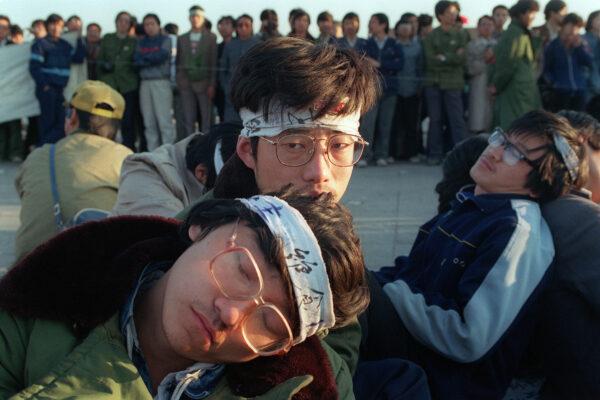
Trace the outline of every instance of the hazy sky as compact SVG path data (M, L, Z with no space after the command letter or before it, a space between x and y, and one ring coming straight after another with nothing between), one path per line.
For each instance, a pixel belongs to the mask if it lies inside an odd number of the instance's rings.
M433 14L434 0L407 1L377 0L359 1L337 0L320 1L312 0L297 1L279 0L248 0L238 1L214 0L208 1L154 0L105 0L101 1L91 0L0 0L0 14L7 14L16 23L24 27L28 26L33 19L44 18L51 12L57 12L65 18L73 14L79 15L85 23L94 21L101 25L105 33L114 31L114 17L118 11L126 10L140 18L149 11L159 15L162 23L173 22L179 25L181 32L188 30L187 11L192 4L200 4L206 11L206 16L215 23L221 15L237 16L243 13L248 13L255 18L255 31L257 31L260 11L265 8L274 8L280 16L280 31L286 35L289 30L286 17L290 9L300 6L310 14L312 21L310 29L313 34L317 34L316 19L319 12L327 9L333 14L335 19L340 20L347 11L356 11L361 18L361 35L366 36L366 24L371 14L378 12L386 12L393 26L403 12L426 13ZM460 0L462 12L469 20L469 25L475 24L479 16L490 12L494 5L501 4L512 5L515 1L508 2L483 0ZM566 0L570 10L576 12L586 19L590 12L600 8L600 3L593 0ZM536 24L543 22L543 13L539 12ZM545 4L543 0L540 4L542 9Z

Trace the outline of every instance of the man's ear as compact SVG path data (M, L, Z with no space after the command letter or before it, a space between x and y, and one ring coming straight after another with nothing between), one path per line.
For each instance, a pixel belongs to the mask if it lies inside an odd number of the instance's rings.
M204 185L205 185L207 180L208 174L208 168L203 164L199 164L195 167L194 172L194 174L197 180Z
M251 169L255 171L256 164L256 160L254 155L252 149L250 138L239 136L236 147L236 152L239 157L246 166Z
M78 115L75 109L73 109L70 116L71 117L65 118L64 126L64 130L67 135L71 133L75 130L79 128L79 120Z
M193 242L197 241L196 240L199 236L201 232L201 227L198 225L191 225L188 230L188 235L191 241Z

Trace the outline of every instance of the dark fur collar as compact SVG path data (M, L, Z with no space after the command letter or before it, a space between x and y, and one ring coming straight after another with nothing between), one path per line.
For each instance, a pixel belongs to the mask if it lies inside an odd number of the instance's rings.
M115 314L125 301L142 269L151 261L176 260L186 247L178 237L179 221L164 218L123 216L88 223L65 231L39 247L13 267L0 281L0 307L13 315L26 318L37 318L61 321L72 326L77 337L85 337L89 331ZM294 376L311 374L315 380L296 395L294 399L337 398L335 379L327 356L318 339L314 337L295 347L286 356L261 358L250 362L229 367L229 383L239 395L255 396Z

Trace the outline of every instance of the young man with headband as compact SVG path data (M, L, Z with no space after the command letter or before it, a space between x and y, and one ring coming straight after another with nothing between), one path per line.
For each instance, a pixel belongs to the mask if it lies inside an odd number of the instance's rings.
M327 194L314 199L286 193L275 196L255 196L248 199L206 201L194 207L184 223L154 217L117 217L87 224L66 231L37 249L12 269L0 282L0 396L59 398L84 396L152 399L206 398L321 399L353 398L350 373L345 362L316 336L352 322L368 303L364 264L350 214Z

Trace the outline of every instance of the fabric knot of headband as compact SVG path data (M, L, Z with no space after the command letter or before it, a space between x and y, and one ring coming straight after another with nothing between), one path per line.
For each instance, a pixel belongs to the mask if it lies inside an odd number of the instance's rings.
M252 211L258 214L269 228L273 235L282 241L288 271L290 276L299 313L300 327L300 333L294 340L294 344L300 343L308 337L325 329L333 327L335 323L335 316L331 290L325 264L316 238L303 216L286 202L276 197L260 195L245 199L237 199Z
M346 97L334 108L333 113L326 114L319 118L315 118L318 108L318 103L315 107L307 109L296 109L285 107L276 102L268 111L267 118L264 117L265 113L262 108L254 112L246 108L240 109L240 116L242 120L243 128L240 135L246 137L255 137L259 136L268 137L276 136L282 132L289 129L306 128L325 128L353 135L360 136L359 130L360 122L360 111L341 116L337 114L344 108L348 100Z

